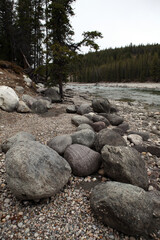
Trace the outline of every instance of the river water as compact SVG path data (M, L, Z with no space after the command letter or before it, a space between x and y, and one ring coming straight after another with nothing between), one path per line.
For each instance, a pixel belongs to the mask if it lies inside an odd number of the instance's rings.
M99 85L91 84L75 84L69 83L68 88L75 90L82 93L89 93L96 96L106 98L110 100L114 100L131 102L138 101L142 103L146 103L147 104L156 106L160 108L160 84L97 84Z

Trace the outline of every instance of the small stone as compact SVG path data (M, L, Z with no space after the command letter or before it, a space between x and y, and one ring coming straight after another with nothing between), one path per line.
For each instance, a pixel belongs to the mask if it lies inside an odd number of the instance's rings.
M105 173L103 168L99 170L98 173L99 174L103 176Z
M154 187L150 185L148 189L149 191L153 191L154 189Z
M23 223L21 221L19 224L18 222L18 226L20 229L23 225Z

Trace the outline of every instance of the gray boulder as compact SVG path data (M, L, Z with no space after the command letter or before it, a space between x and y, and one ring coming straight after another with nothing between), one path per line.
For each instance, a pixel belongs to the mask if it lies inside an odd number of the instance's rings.
M44 96L50 98L52 103L57 103L62 101L61 97L55 89L51 87L52 88L49 88L43 92Z
M105 122L99 121L100 122L95 122L91 124L91 125L95 132L98 132L105 128L106 128L106 126Z
M27 105L25 102L21 101L20 100L17 108L17 112L22 113L30 113L31 111L31 110Z
M84 130L85 129L89 129L93 131L94 131L92 127L90 126L92 125L87 124L83 123L85 124L81 124L77 127L77 131Z
M0 86L0 108L6 111L10 112L14 111L17 107L18 105L19 99L15 91L11 88L7 86Z
M151 153L151 154L156 156L159 157L160 157L160 147L156 146L149 145L151 146L147 146L147 151Z
M115 182L108 182L97 185L94 189L91 194L90 204L92 209L96 215L103 223L124 233L128 235L132 235L149 237L149 234L153 233L157 235L159 230L160 218L160 213L156 210L160 208L160 198L156 197L154 198L150 193L145 191L141 188L128 184L121 183Z
M143 138L139 135L135 134L131 134L127 136L127 139L132 143L135 145L142 145L143 143Z
M98 152L100 152L104 145L117 146L125 146L127 145L125 141L121 135L114 131L109 129L103 129L97 134L95 142L95 147Z
M60 135L62 136L57 136L52 139L49 141L48 141L47 145L61 155L63 154L66 148L72 144L72 139L70 135Z
M16 86L15 89L15 91L21 94L25 93L24 92L24 88L21 86Z
M76 106L74 105L69 105L68 107L67 105L66 112L69 113L76 113L77 111Z
M24 141L28 140L27 141L29 140L32 141L36 141L36 138L31 134L27 132L22 132L24 131L20 132L19 132L10 138L9 138L5 141L2 143L2 151L6 153L15 143Z
M107 118L111 125L116 126L117 126L123 123L124 120L123 117L121 117L115 114L107 114Z
M22 96L22 100L26 103L29 108L31 108L32 104L37 100L35 98L29 95L25 94Z
M149 138L149 133L145 132L131 131L129 131L128 134L133 134L140 135L142 137L143 141L147 141Z
M91 105L87 103L84 103L79 106L77 106L77 112L78 114L83 115L88 113L92 111Z
M129 124L126 122L124 122L118 125L119 130L120 128L125 134L125 131L126 133L129 128Z
M21 142L16 144L7 152L6 157L6 178L7 184L10 189L16 197L22 200L37 200L42 198L46 198L52 196L65 186L70 176L71 170L69 165L66 160L62 158L59 154L50 148L35 141Z
M92 104L92 105L94 112L101 113L109 113L110 111L110 106L111 108L109 101L106 99L100 98L102 99L93 99Z
M104 169L105 175L106 175L110 178L118 182L129 183L140 187L146 190L148 189L148 181L147 172L145 167L145 163L138 151L136 149L129 147L119 146L115 147L107 145L105 145L101 151L102 155Z
M77 132L76 132L71 135L72 139L72 143L75 144L79 144L84 145L88 147L92 147L94 144L95 139L96 135L95 132L89 129L83 129L85 130L81 130Z
M92 118L93 122L104 122L106 125L107 126L111 125L110 124L108 120L103 116L95 114L94 114Z
M41 114L47 112L48 110L48 109L46 104L47 103L42 100L37 100L34 102L33 103L31 106L31 108L34 113Z
M88 118L84 116L76 115L77 116L73 116L71 120L72 122L75 126L79 126L81 124L86 123L84 124L88 124L92 123L92 121L88 119Z
M67 160L71 167L74 175L84 177L92 174L98 171L99 168L101 164L101 156L100 154L85 146L84 146L77 144L73 144L67 148L64 154L64 158Z

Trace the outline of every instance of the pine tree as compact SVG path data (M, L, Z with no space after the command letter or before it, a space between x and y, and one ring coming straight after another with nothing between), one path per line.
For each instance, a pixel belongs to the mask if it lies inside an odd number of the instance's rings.
M99 37L102 37L101 33L96 31L90 32L85 32L83 35L83 40L78 43L74 43L72 38L74 34L72 27L70 23L70 17L74 15L73 9L71 5L76 0L52 0L48 5L47 13L49 18L46 26L48 30L48 40L47 38L48 49L47 53L50 58L48 61L51 65L50 70L50 84L58 83L59 87L59 92L63 98L63 82L67 81L68 69L68 64L73 58L76 54L76 50L80 48L83 45L90 46L96 50L98 50L98 46L94 40Z
M14 41L14 22L13 1L9 0L1 0L0 3L0 59L11 61L15 60L14 59L15 46Z
M32 25L33 17L32 0L18 0L17 5L17 17L16 21L17 33L17 53L16 51L17 60L18 64L25 68L27 68L31 66L33 62L32 55L33 55L32 36Z

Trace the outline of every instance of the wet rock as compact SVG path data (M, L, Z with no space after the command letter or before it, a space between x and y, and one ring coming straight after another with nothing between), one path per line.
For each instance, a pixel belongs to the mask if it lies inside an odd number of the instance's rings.
M91 194L91 198L90 203L92 209L98 218L105 224L115 229L128 235L143 236L147 237L150 233L158 234L160 218L160 214L157 212L155 215L156 209L160 208L160 201L156 198L152 197L150 193L145 191L141 188L128 184L121 183L115 182L107 182L98 185L94 188Z
M94 143L96 134L94 133L95 132L89 129L85 129L74 133L71 135L72 139L72 143L75 144L79 144L84 145L88 147L92 147Z
M75 126L79 126L81 124L85 124L83 123L88 124L92 123L93 122L86 117L84 116L75 115L77 116L73 116L71 120L72 122Z
M102 130L97 134L95 142L95 147L98 152L100 152L104 145L117 146L126 146L126 143L122 136L114 131L109 129L104 129Z
M71 173L71 169L68 163L60 155L50 148L35 141L28 141L24 142L20 142L16 144L7 152L6 157L6 178L7 184L10 189L16 197L22 200L33 200L50 197L57 193L67 183Z
M49 141L48 141L47 145L61 155L63 154L66 148L72 144L72 139L70 135L60 135L62 136L57 136L52 139Z
M92 105L94 112L101 113L109 113L110 111L110 104L108 100L106 99L100 98L102 99L93 99L92 104Z
M106 175L110 178L118 182L129 183L140 187L146 190L148 189L148 183L147 172L145 167L145 163L138 152L134 149L130 147L118 146L116 147L105 145L102 150L101 152L103 161L104 170Z
M64 158L67 160L71 167L74 175L79 176L87 176L97 172L101 164L101 155L98 153L85 146L84 146L77 144L73 144L67 148L64 154Z
M14 144L20 142L28 140L32 141L36 141L35 137L31 134L27 132L22 132L24 131L20 132L19 132L15 135L10 138L9 138L5 141L2 143L2 151L6 153Z

